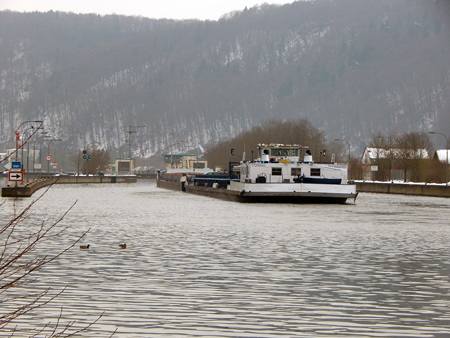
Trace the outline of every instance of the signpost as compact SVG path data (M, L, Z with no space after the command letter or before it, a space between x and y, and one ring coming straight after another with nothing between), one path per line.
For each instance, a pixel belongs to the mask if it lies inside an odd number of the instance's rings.
M50 161L49 162L52 160L52 157L49 153L47 156L46 154L46 161Z
M21 170L22 165L20 161L12 161L11 164L11 170Z
M9 181L23 181L23 178L24 176L22 171L9 171Z

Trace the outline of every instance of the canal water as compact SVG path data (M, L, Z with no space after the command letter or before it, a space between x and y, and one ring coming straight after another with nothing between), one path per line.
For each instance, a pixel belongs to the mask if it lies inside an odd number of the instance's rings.
M58 229L68 227L60 236L48 239L38 250L39 254L53 255L63 249L89 229L81 244L90 244L90 250L80 250L79 244L35 274L37 280L21 289L10 290L10 294L47 290L53 296L64 288L64 292L46 306L18 320L19 327L42 327L49 322L54 324L63 308L61 322L75 321L76 328L92 321L104 311L104 317L80 336L86 337L103 336L117 329L116 337L259 337L450 337L450 199L378 194L360 194L354 204L336 205L242 204L158 189L153 180L142 180L135 184L55 185L28 211L28 217L18 231L31 232L43 223L50 226L76 201L75 205L58 225ZM4 222L42 194L42 189L30 199L3 199L0 215ZM119 249L119 243L127 243L127 249Z

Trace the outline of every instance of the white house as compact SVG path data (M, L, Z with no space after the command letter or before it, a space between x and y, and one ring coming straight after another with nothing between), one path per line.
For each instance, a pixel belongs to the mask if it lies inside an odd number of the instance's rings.
M388 158L397 159L403 157L406 152L412 158L429 159L428 151L424 148L414 149L410 149L394 148L388 149L381 147L372 147L366 146L363 154L361 160L363 164L369 165L378 159L390 159Z
M448 149L439 149L435 151L435 158L436 156L438 160L445 163L445 162L450 163L450 150Z

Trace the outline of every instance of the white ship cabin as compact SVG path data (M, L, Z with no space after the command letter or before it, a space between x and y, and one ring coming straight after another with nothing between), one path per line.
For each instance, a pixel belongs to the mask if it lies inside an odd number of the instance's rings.
M295 144L258 144L258 157L255 161L244 162L240 164L240 181L244 183L298 183L301 177L321 179L329 179L340 180L341 185L347 183L347 164L325 163L315 163L311 154L307 147Z

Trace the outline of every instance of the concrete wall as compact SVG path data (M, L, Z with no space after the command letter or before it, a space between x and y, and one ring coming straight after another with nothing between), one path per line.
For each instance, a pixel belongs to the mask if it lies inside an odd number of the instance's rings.
M421 196L444 197L450 197L450 186L440 185L427 184L401 183L377 182L355 182L356 184L357 192L383 193L390 194L418 195Z
M137 181L136 176L57 176L55 177L42 177L28 182L24 182L16 187L14 182L12 182L7 186L2 188L2 197L29 197L36 191L44 187L54 184L77 184L100 183L133 183Z
M156 183L157 183L157 187L166 189L178 191L182 191L182 185L180 181L171 181L157 180Z

